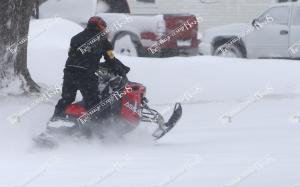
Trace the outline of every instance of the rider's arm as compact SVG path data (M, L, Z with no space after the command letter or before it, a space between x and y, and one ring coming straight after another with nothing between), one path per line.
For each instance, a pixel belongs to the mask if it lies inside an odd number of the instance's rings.
M104 43L104 54L103 54L106 61L109 62L112 60L114 60L115 56L114 56L112 44L106 39L105 38L103 45Z
M110 42L106 39L105 41L104 39L104 55L103 53L106 63L107 61L107 65L111 67L114 72L122 76L126 76L126 75L130 70L130 68L126 66L114 56L113 52L113 48Z
M74 48L75 44L73 37L71 40L69 49L68 54L69 57L75 57L76 55L76 51L77 53L75 46Z

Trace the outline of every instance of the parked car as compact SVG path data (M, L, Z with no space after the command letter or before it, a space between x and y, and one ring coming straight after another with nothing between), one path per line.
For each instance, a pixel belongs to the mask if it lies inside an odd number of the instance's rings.
M126 0L75 0L63 0L59 1L53 0L49 0L40 6L40 17L42 18L51 17L55 15L74 21L80 24L85 25L89 17L96 15L102 17L107 22L110 27L109 39L112 43L116 52L127 55L138 56L171 56L184 54L185 55L197 55L199 51L198 46L198 22L195 16L190 14L164 14L152 15L130 14L130 7ZM175 32L172 32L180 27L184 27L188 23L192 23L189 28L177 34L172 39L161 44L161 40L165 37ZM159 43L159 50L153 54L149 48L158 43Z
M300 15L300 3L280 3L270 7L261 14L250 23L246 24L236 24L217 27L208 30L207 29L203 35L202 42L199 47L200 53L206 55L227 56L249 58L300 58Z

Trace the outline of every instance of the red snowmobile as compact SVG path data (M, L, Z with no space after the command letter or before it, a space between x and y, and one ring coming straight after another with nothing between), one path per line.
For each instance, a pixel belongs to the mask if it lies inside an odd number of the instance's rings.
M45 132L34 138L34 140L38 146L47 147L54 147L56 146L67 137L83 137L87 138L98 137L102 139L112 135L120 137L135 129L141 122L154 123L159 127L151 134L156 139L160 139L173 128L182 116L182 108L180 103L176 103L174 109L173 113L168 121L166 122L161 114L147 105L148 101L145 96L146 92L146 87L139 83L131 82L125 77L118 76L112 73L106 68L100 68L97 74L99 78L99 88L101 92L101 103L89 110L87 110L83 101L69 105L65 110L65 117L53 122L48 122Z

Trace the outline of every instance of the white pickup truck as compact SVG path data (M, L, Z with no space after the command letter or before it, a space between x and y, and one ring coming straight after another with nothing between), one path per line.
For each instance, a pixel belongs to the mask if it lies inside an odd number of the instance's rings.
M247 24L236 24L218 27L206 30L203 36L202 41L199 46L200 54L207 55L224 56L246 58L283 58L300 59L300 3L280 3L270 7L251 22Z
M142 15L130 14L130 7L127 0L48 0L41 4L39 10L39 18L45 18L57 16L74 21L82 25L86 24L89 17L97 15L103 18L107 23L110 29L109 38L113 45L116 52L122 54L132 56L171 56L183 54L184 55L197 55L199 50L198 47L199 42L198 37L198 20L194 15L188 14L169 14L147 15ZM182 27L186 25L186 29L178 34L170 40L159 46L159 50L155 53L152 53L150 49L164 38L164 36L168 35L177 29Z

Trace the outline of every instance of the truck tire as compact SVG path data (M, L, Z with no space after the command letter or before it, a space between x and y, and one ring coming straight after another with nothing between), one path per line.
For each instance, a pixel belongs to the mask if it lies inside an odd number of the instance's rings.
M142 56L142 52L141 51L143 48L138 39L134 34L123 32L125 33L116 34L118 35L114 38L112 44L113 42L114 51L119 54L121 54L127 56Z
M241 47L237 44L228 45L226 46L226 50L222 50L224 51L221 50L225 48L224 47L223 45L227 43L225 43L221 45L217 45L214 49L213 56L227 57L236 58L245 58L245 56L242 51Z

